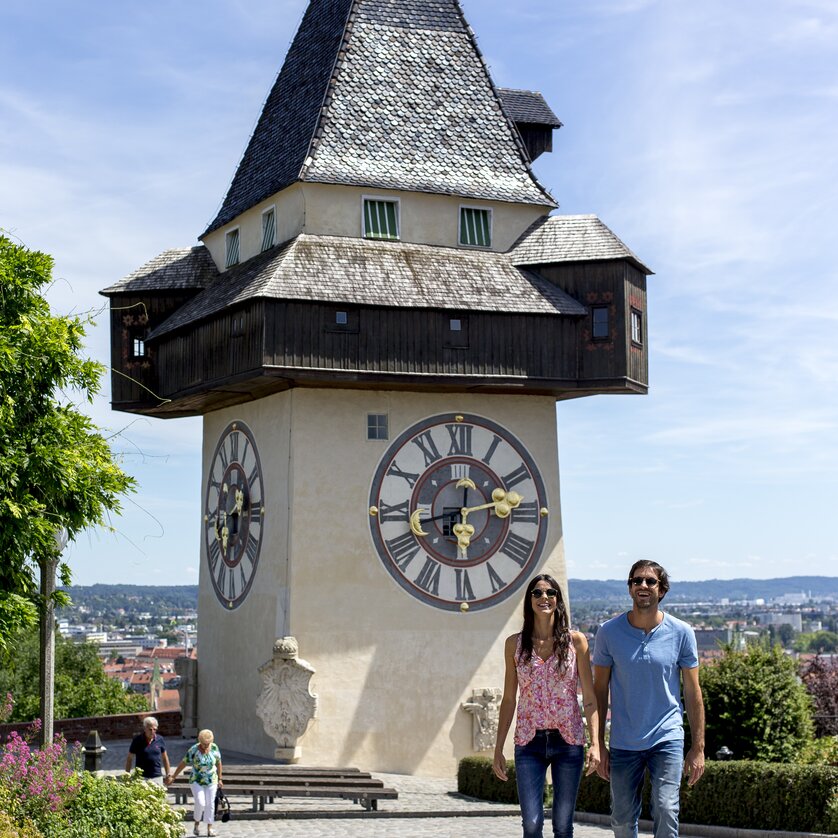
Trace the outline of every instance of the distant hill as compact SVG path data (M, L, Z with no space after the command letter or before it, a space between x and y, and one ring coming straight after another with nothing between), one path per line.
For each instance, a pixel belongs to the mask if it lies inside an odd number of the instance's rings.
M838 577L818 576L794 576L764 580L743 578L728 580L682 581L672 580L669 601L717 601L725 597L732 600L776 599L784 594L803 593L838 598ZM76 607L84 606L93 610L122 608L128 611L169 610L197 609L198 585L113 585L97 584L90 586L73 586L67 589ZM569 579L569 590L572 601L627 602L627 589L625 580L591 580Z
M785 594L810 593L814 596L838 597L838 577L816 576L794 576L774 579L753 579L743 578L727 580L683 581L671 580L668 598L672 601L717 601L723 598L734 600L774 599ZM627 588L625 580L591 580L569 579L569 591L572 601L627 601Z

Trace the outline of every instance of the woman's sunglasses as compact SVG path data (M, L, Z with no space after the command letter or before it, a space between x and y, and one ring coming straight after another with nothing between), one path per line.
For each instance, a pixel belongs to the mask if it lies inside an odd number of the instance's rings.
M541 598L542 596L546 596L549 598L556 598L558 594L558 590L554 588L549 588L547 589L533 589L531 592L531 596L534 598Z

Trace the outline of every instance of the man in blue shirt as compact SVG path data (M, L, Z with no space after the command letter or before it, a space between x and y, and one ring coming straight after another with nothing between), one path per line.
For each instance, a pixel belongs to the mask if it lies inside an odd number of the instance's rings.
M668 574L661 565L646 560L633 564L627 581L633 609L604 623L597 633L593 661L595 690L599 713L601 742L605 742L605 725L610 693L611 725L609 749L603 749L598 774L611 782L611 824L616 838L637 838L643 776L648 768L652 787L651 801L655 838L678 838L681 775L686 773L690 785L694 785L704 773L704 708L698 673L697 645L692 627L658 608L669 588ZM693 744L685 758L681 680Z
M134 737L131 743L125 766L127 772L131 771L132 756L136 761L136 767L142 770L144 778L159 784L163 784L164 778L170 776L171 770L164 739L157 733L158 725L156 718L149 716L143 720L144 732Z

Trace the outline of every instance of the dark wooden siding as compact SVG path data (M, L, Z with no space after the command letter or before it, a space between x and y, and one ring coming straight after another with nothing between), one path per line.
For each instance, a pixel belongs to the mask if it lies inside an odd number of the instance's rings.
M578 372L578 317L506 315L477 312L462 313L425 310L357 308L357 331L340 331L332 328L334 306L300 302L266 301L266 307L273 310L268 317L270 328L266 333L265 362L274 367L349 371L429 376L524 377L542 379L576 379ZM449 326L451 318L460 319L467 330L467 346L455 347Z
M160 391L157 373L158 363L154 346L147 344L145 357L133 358L133 340L135 336L143 338L154 328L159 325L191 297L193 293L167 294L137 296L131 295L120 295L112 297L110 302L111 372L112 404L118 408L125 405L152 403L156 401L152 394Z
M216 383L261 369L263 360L263 301L257 300L244 307L225 311L217 317L195 325L189 330L165 337L157 342L158 377L161 394L169 396L210 383Z

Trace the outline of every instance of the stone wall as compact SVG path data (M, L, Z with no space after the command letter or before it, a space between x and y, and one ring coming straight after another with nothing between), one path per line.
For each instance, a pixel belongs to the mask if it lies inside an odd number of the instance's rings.
M180 709L175 711L148 712L59 720L54 723L54 732L63 734L68 742L79 741L83 744L91 730L97 730L102 740L128 739L141 732L144 718L153 715L158 721L160 734L165 737L181 737L182 722ZM11 732L15 731L22 735L32 725L31 721L22 723L0 724L0 742L5 742Z

